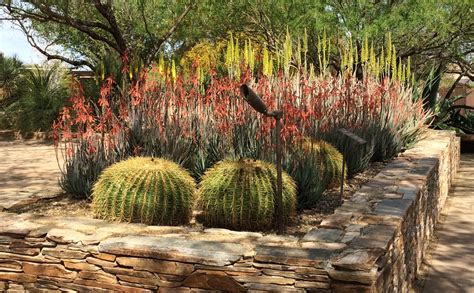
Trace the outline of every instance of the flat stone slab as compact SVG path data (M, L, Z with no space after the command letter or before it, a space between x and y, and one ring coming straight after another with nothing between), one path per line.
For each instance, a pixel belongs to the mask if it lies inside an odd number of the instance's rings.
M403 217L406 212L411 205L413 201L412 199L383 199L377 206L374 211L375 214L381 215L385 215Z
M245 250L243 245L232 243L222 243L207 241L185 239L178 237L158 237L136 236L125 236L127 237L112 238L102 241L99 245L99 251L112 254L131 256L146 257L160 259L181 261L193 263L222 266L234 263L241 259L243 255L252 253Z
M313 229L304 236L302 240L304 242L312 241L317 242L337 242L342 239L344 235L344 231L343 230L335 229L329 229L322 228L318 229Z
M336 268L340 268L348 270L359 271L369 271L374 267L375 263L379 257L383 254L384 250L380 249L349 249L345 251L334 260L332 262L332 266Z
M321 249L297 248L278 247L270 246L265 246L257 246L256 251L255 260L258 262L265 262L281 264L299 265L316 266L322 267L325 262L329 259L334 252L333 250Z

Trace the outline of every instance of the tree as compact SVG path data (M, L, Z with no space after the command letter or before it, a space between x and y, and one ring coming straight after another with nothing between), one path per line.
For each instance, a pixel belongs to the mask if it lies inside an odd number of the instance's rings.
M129 62L139 62L145 65L152 63L160 52L169 56L179 57L199 43L217 43L229 37L231 31L235 36L249 38L274 50L282 45L287 31L300 38L307 31L309 47L309 61L318 66L316 42L324 30L330 36L352 36L355 45L360 48L366 33L376 48L386 43L389 31L397 52L397 56L403 58L411 57L414 69L419 74L429 71L434 63L456 64L455 70L474 79L472 58L474 37L473 1L463 0L456 1L448 0L433 1L425 0L268 0L219 1L207 0L128 0L96 0L86 1L64 0L41 0L17 1L9 0L0 5L9 18L23 28L33 46L51 59L60 59L76 66L85 65L93 68L103 56L128 57ZM70 54L54 54L46 48L42 48L34 41L41 37L51 43L58 44ZM332 65L338 67L338 54L333 54ZM335 53L337 46L332 46Z
M464 74L473 79L474 71L472 60L474 37L474 19L472 15L474 8L472 1L461 0L457 1L443 0L439 1L391 0L360 1L344 0L285 0L272 0L268 1L254 0L234 1L212 6L210 10L214 18L206 19L209 23L200 27L211 30L208 35L215 36L217 32L221 33L220 38L224 37L231 31L236 35L243 34L255 40L266 43L270 49L280 47L288 30L294 36L303 36L306 30L308 37L310 61L318 66L316 43L324 29L329 36L350 36L360 51L366 33L375 47L380 47L387 42L387 38L389 31L398 56L403 59L411 57L414 70L420 74L429 72L431 68L440 64L456 64L457 72ZM233 24L228 31L222 32L222 25L212 23L213 19ZM339 61L335 51L333 65L338 66ZM333 46L334 51L338 48Z
M0 4L8 19L17 24L25 33L30 44L49 59L57 59L68 63L74 66L89 66L92 70L104 54L112 54L121 58L124 67L132 60L137 60L142 64L147 65L154 61L159 51L163 49L169 39L182 23L184 19L194 6L194 0L186 1L172 1L168 3L161 1L134 0L128 1L97 0L87 1L61 0L32 0L28 1L6 1ZM54 53L50 50L52 45L60 45L68 52ZM44 47L39 45L38 38L48 41L48 45Z

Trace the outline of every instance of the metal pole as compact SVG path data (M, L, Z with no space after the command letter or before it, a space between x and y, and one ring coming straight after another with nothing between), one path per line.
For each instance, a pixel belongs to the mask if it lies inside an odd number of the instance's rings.
M276 208L275 210L277 214L276 217L276 223L278 231L283 231L283 210L282 187L282 164L281 135L281 122L282 114L275 116L276 122L276 154L277 176L277 190L276 199L275 204L276 202Z
M344 188L345 167L346 155L346 146L344 145L343 155L342 170L341 178L340 195L340 204L344 203L343 202Z

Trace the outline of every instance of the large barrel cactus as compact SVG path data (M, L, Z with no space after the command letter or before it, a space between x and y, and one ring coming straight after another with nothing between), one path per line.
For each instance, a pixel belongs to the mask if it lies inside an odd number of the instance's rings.
M105 169L93 187L92 204L94 214L99 218L118 221L165 225L175 225L188 223L192 215L192 208L194 203L195 185L194 180L185 169L173 162L165 159L146 157L134 157L115 164Z
M338 185L342 174L343 156L336 148L326 141L305 138L298 144L298 148L288 164L288 170L297 183L298 189L298 208L302 209L314 207L318 202L322 194L328 187L332 187Z
M265 162L246 159L226 160L218 163L204 173L198 192L198 206L202 211L204 224L208 226L228 228L238 230L259 230L269 228L272 224L275 214L275 197L277 185L277 175L276 168L271 164ZM283 218L287 223L295 211L296 193L296 187L294 181L287 174L283 172Z

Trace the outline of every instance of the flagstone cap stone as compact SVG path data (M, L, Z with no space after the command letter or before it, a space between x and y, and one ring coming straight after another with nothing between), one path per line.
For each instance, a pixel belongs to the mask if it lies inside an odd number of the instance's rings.
M246 251L243 245L232 243L223 243L212 241L205 241L185 239L177 237L171 237L163 238L140 236L125 236L127 237L113 238L101 242L99 246L99 251L111 254L155 258L169 260L178 260L186 262L212 265L223 266L235 263L247 253L251 253L253 251Z

